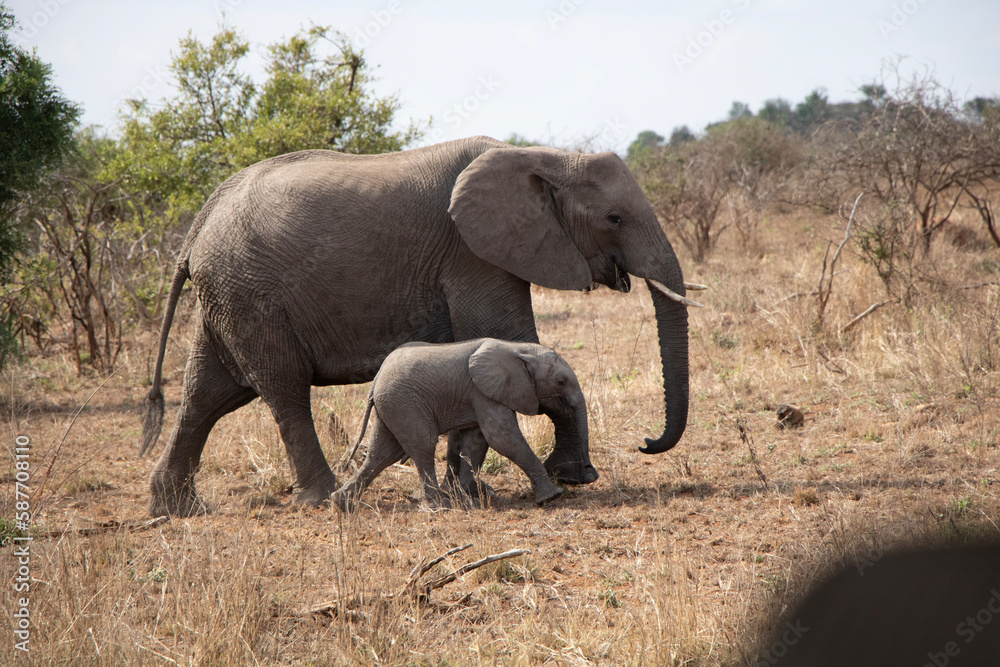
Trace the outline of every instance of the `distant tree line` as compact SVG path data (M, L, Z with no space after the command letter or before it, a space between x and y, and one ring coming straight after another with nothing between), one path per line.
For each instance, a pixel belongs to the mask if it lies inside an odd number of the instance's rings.
M811 206L829 212L843 211L861 193L866 193L863 213L856 222L858 250L876 269L891 294L899 294L913 283L914 258L927 253L936 234L947 227L956 210L968 210L981 220L987 237L1000 249L1000 237L992 206L1000 187L1000 98L978 97L963 103L930 76L902 77L896 65L888 68L880 79L860 87L857 101L831 103L823 90L815 90L795 106L780 98L767 100L755 114L744 102L733 102L725 120L708 125L701 134L681 125L667 138L653 131L642 131L628 148L626 158L671 237L679 239L698 263L705 260L728 229L740 234L743 248L756 252L757 227L771 203Z

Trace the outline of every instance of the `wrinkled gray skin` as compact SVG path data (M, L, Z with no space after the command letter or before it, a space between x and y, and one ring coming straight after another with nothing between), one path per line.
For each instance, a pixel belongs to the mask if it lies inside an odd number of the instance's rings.
M390 351L409 341L448 342L484 337L537 343L529 283L565 290L586 290L598 284L628 292L630 274L657 280L680 295L685 294L681 269L648 201L620 158L611 153L581 155L545 148L517 148L483 136L385 155L358 156L326 151L304 151L266 160L235 174L216 190L194 222L182 248L166 308L154 378L145 406L142 453L155 445L162 421L161 364L177 300L189 277L202 307L185 374L182 401L175 428L151 475L151 514L185 516L205 509L195 493L194 477L208 434L218 419L260 395L272 412L287 450L299 503L321 504L339 485L321 450L310 411L310 385L352 384L371 380ZM687 308L655 291L653 297L664 375L666 412L664 433L642 450L653 454L674 447L685 429L688 404ZM570 420L555 418L556 444L544 466L566 483L585 483L590 462L575 460L580 449ZM452 431L449 441L449 474L475 493L472 471L481 465L486 449L478 428Z
M383 469L409 455L414 462L423 483L425 500L433 506L450 506L448 495L439 487L435 471L435 449L439 435L455 429L479 427L490 446L521 468L531 481L539 506L561 495L563 490L554 484L519 429L516 413L556 415L578 424L580 450L576 460L589 467L587 413L584 396L572 368L553 349L536 344L507 342L489 338L439 345L410 342L388 355L374 381L368 405L375 407L374 433L363 465L350 481L332 495L335 503L344 510L352 510L367 487ZM595 480L598 473L589 466Z

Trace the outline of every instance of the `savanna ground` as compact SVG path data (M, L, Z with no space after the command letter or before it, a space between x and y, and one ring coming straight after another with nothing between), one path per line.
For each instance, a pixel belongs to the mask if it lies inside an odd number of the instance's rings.
M133 332L122 368L110 378L76 375L75 364L59 354L26 358L3 374L3 443L12 449L16 435L31 438L31 652L15 656L26 664L390 664L394 665L533 664L696 665L740 664L765 645L768 625L801 595L804 585L836 562L873 563L888 549L917 541L956 544L1000 535L1000 252L986 246L958 248L941 234L926 264L933 276L903 302L886 305L841 334L843 325L885 296L880 280L847 245L838 265L822 328L816 325L816 289L827 244L843 238L844 219L792 210L772 212L751 251L733 234L700 266L682 258L687 279L709 285L711 291L691 294L708 308L691 311L691 410L686 434L674 451L655 457L637 452L643 438L662 429L662 391L652 306L641 281L628 296L602 289L588 294L533 289L540 340L557 348L575 368L589 400L592 458L602 477L544 508L534 507L525 475L491 453L483 476L501 498L490 509L430 511L421 506L416 475L409 465L392 466L369 490L357 515L292 506L284 450L267 407L257 401L222 420L210 437L196 482L213 513L140 529L81 531L109 521L145 520L151 459L138 459L139 406L154 362L154 332ZM314 389L313 410L330 463L340 459L346 443L329 424L335 411L352 437L358 433L367 386ZM525 548L530 554L475 570L418 600L401 592L420 560L472 543L427 573L424 581L490 554ZM167 350L165 438L173 426L191 334L192 295L186 294ZM527 438L541 454L552 444L552 428L543 417L522 419ZM14 515L14 463L1 473L0 508L8 522ZM791 403L806 413L802 428L777 429L774 409ZM18 566L9 544L0 551L0 580L13 583ZM0 621L0 653L6 663L15 652L12 624ZM0 594L8 620L18 597L8 582ZM310 613L310 607L334 601L329 613Z

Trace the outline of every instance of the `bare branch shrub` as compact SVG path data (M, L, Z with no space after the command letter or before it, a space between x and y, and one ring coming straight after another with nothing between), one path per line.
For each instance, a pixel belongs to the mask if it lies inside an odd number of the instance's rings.
M123 347L123 325L129 321L153 321L150 309L160 302L166 283L164 272L171 263L153 248L160 239L157 222L146 219L121 187L121 179L103 179L100 175L100 140L85 140L72 164L48 178L44 186L23 201L17 212L28 241L15 281L4 288L3 301L23 344L30 338L42 352L54 344L72 351L78 374L87 366L106 374L114 369Z
M751 248L756 245L757 227L768 204L787 179L788 174L800 156L800 141L791 134L760 118L743 117L709 127L704 137L696 140L645 148L636 155L632 164L633 170L660 219L688 250L697 262L703 262L729 227L736 228L745 246Z
M831 170L842 173L846 184L869 192L887 207L885 218L886 225L904 246L909 244L926 253L936 232L946 224L965 194L976 192L984 194L1000 174L1000 145L995 124L987 121L973 122L965 116L953 93L927 74L904 81L896 62L875 85L888 92L872 102L870 118L832 157Z

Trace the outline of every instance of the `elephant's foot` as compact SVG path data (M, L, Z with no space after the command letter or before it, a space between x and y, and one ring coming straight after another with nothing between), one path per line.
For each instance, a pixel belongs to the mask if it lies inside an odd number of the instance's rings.
M581 461L579 452L561 452L557 449L553 451L544 463L545 471L552 477L562 484L579 485L592 483L599 478L599 474L589 461Z
M562 496L564 492L563 488L550 482L547 484L537 486L535 492L535 501L537 505L541 506Z
M360 497L359 493L352 489L346 488L342 488L331 495L330 499L335 506L345 513L352 513L357 509Z
M317 507L329 504L332 496L337 489L338 485L336 478L330 470L327 473L301 485L296 485L297 492L295 498L297 504Z
M459 481L454 478L447 480L447 487L451 497L463 507L477 509L490 506L495 502L498 496L492 486L481 480L472 477L471 479Z
M442 489L438 488L433 489L425 488L424 493L424 502L430 507L438 509L450 509L452 505L450 497Z
M183 518L208 513L208 508L195 492L192 475L179 475L166 470L154 471L150 480L151 498L149 509L150 515L154 517L165 516Z

